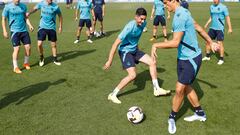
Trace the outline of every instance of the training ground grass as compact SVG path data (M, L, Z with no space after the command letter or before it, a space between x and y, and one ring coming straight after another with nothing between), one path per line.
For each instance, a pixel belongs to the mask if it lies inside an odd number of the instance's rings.
M171 102L175 89L175 84L177 79L176 72L176 61L177 49L162 50L158 50L158 76L160 84L163 88L170 89L173 91L172 95L163 97L153 97L153 90L148 68L145 64L139 64L137 67L138 74L136 80L129 84L120 95L121 105L117 105L107 101L107 96L117 84L126 74L122 69L119 58L116 53L111 69L103 72L102 67L106 61L112 44L126 23L134 17L135 9L140 6L146 7L148 14L148 32L143 34L140 42L139 48L149 54L152 44L149 40L152 34L152 21L150 21L150 16L152 5L151 3L107 3L106 8L106 15L104 19L105 29L107 33L106 37L94 39L94 43L90 45L86 42L85 29L83 30L80 44L73 44L75 37L75 33L78 22L74 22L74 11L66 9L64 4L61 5L64 19L63 33L58 35L58 49L59 59L62 63L61 67L54 65L51 61L51 54L49 42L44 42L44 52L46 60L46 65L39 67L38 62L39 57L37 52L36 43L36 36L39 19L40 17L39 12L31 16L31 21L35 28L34 32L30 33L32 41L31 70L29 71L23 70L23 74L19 75L12 72L12 65L11 58L12 48L9 40L0 38L0 134L7 135L19 134L23 135L34 134L66 134L89 135L155 135L159 134L163 135L168 134L167 127L168 116L171 109ZM228 6L232 23L233 31L232 35L227 35L227 27L225 31L225 63L221 66L217 66L217 59L218 55L214 55L210 62L203 62L197 78L193 85L196 90L203 108L206 112L208 118L206 122L197 122L189 123L184 121L183 117L193 114L189 103L186 99L179 113L177 123L177 134L182 135L237 135L240 131L238 127L240 119L239 94L240 87L239 80L239 68L240 62L239 58L240 42L239 36L240 32L239 21L239 3L226 3ZM190 3L190 8L193 17L200 25L204 26L209 17L209 7L211 3ZM146 118L141 124L134 125L127 121L126 115L127 109L135 105L140 106L144 111ZM21 52L19 56L19 64L22 68L23 56L23 48L21 48ZM199 43L204 51L204 42L199 36ZM170 39L172 38L171 33L171 26L169 21L168 30ZM161 34L159 34L158 41L163 41ZM29 8L34 5L28 5Z

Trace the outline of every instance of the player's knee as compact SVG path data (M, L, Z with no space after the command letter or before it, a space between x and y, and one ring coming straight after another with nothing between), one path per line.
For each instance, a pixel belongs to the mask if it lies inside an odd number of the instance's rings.
M129 80L134 80L136 77L136 73L132 73L127 76L131 79Z
M184 90L183 89L179 89L177 88L175 92L176 92L176 96L184 96Z

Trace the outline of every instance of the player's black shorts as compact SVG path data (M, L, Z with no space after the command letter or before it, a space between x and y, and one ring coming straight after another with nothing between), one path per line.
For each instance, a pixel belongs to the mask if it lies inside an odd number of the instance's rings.
M95 12L95 18L96 22L97 20L101 22L103 21L103 18L102 13Z
M66 0L66 4L72 4L73 0Z
M159 15L155 16L153 23L154 26L159 26L159 23L161 23L161 26L166 26L166 22L165 17L164 15Z
M119 51L119 55L122 63L123 69L126 69L131 67L135 67L135 65L139 63L139 59L143 57L145 54L145 53L139 50L134 51L136 52L125 52Z
M79 22L79 27L84 27L85 23L86 25L86 27L89 28L92 26L91 21L90 19L80 19Z
M45 29L43 28L39 30L38 33L38 40L43 41L47 40L46 39L46 36L48 36L48 41L55 42L57 41L57 35L55 30L51 29Z
M213 40L217 39L215 40L219 41L223 41L224 39L224 34L222 30L215 30L210 28L208 34L211 38Z
M178 59L177 62L177 66L178 82L179 82L183 84L188 85L192 84L196 77L201 65L202 59L202 54L201 54L196 57L192 59L186 60L182 60Z
M24 45L31 44L31 40L28 32L26 31L24 32L11 32L11 40L13 47L20 46L21 44L20 42L24 43L23 44Z

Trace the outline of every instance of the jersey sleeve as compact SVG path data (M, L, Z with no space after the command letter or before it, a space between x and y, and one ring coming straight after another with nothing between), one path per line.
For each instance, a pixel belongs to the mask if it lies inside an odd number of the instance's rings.
M128 24L127 24L119 35L118 37L122 42L124 40L131 31L132 29L130 25Z
M229 16L228 8L226 7L225 6L223 12L224 16Z
M41 1L40 3L36 4L34 8L37 9L41 9L42 5Z
M2 12L2 16L4 17L8 17L9 15L8 7L6 5Z
M59 7L57 7L56 14L61 14L61 11Z
M177 14L178 15L174 18L173 25L173 31L176 32L181 32L185 31L185 25L186 21L185 17L180 15L179 13L179 15Z

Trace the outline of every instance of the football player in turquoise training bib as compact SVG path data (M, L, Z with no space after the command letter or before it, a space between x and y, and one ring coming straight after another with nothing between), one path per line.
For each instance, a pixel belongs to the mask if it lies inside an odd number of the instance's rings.
M151 16L151 20L153 20L153 37L149 40L152 41L156 41L157 37L157 29L160 23L162 27L162 29L164 40L165 41L167 41L167 30L166 23L165 10L165 6L162 0L154 0L154 4L152 10ZM169 21L170 17L170 14L171 13L167 12L168 14L167 18Z
M44 65L44 61L43 46L42 48L43 43L46 39L46 37L48 37L48 41L52 42L51 43L53 63L57 65L61 65L61 62L58 61L57 56L57 42L56 23L56 16L60 17L59 18L59 33L63 32L62 31L62 27L63 19L61 11L57 3L52 2L52 0L44 0L46 1L41 1L41 2L34 6L33 10L32 10L27 14L28 16L38 10L42 11L41 12L40 22L37 35L38 39L38 49L40 57L39 64L39 66L43 66Z
M217 64L221 66L224 62L224 47L223 43L224 39L224 35L225 19L226 19L228 27L228 33L232 33L232 28L229 14L227 6L223 5L225 4L220 3L220 0L213 0L214 5L213 3L210 7L210 17L205 26L206 30L208 26L211 23L208 34L211 38L212 40L216 40L220 46L220 51L219 49L220 56ZM201 60L206 61L210 60L211 50L207 45L206 47L206 56Z
M10 37L9 36L7 32L6 25L7 24L6 22L8 19L8 22L10 30L11 35L10 35L12 43L13 49L12 58L13 66L13 70L14 72L19 74L22 73L18 65L17 59L18 61L18 56L21 43L21 41L24 46L25 50L24 65L23 65L28 71L30 68L29 60L30 52L30 46L31 42L29 34L27 30L26 23L29 27L30 31L33 31L33 27L30 22L28 18L26 17L27 7L26 5L20 2L20 0L13 0L13 1L5 6L2 13L2 20L3 36L6 38Z
M203 29L203 28L196 23L191 16L191 13L186 9L180 6L179 0L165 0L168 11L173 12L174 14L172 25L173 31L173 39L166 42L158 43L153 44L152 51L151 55L155 61L157 56L156 52L157 48L162 48L166 49L171 48L178 48L177 67L177 73L178 79L176 85L176 91L172 101L172 110L169 116L168 124L168 130L170 134L174 134L176 131L176 126L175 124L177 112L180 110L185 94L194 108L195 110L194 115L184 118L185 121L196 121L194 120L205 121L206 119L206 115L201 106L199 102L198 97L191 85L195 79L200 68L201 64L202 54L197 40L196 29L201 37L205 39L211 47L213 49L217 44L213 42L206 32Z
M108 100L110 100L114 103L120 104L121 102L117 97L117 95L125 86L136 78L136 65L140 62L141 62L149 66L151 76L154 90L154 95L157 96L169 94L171 92L168 90L161 89L158 83L157 76L156 64L148 54L146 54L140 50L139 51L138 43L141 36L144 28L146 25L146 21L147 13L145 9L143 8L138 8L136 11L135 19L131 21L126 25L113 44L111 49L109 55L108 59L103 68L106 69L104 70L109 69L112 63L114 55L117 49L121 60L123 69L127 71L128 75L122 79L118 85L115 88L108 96Z

